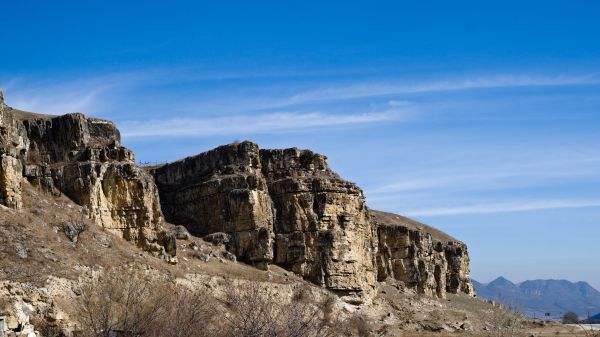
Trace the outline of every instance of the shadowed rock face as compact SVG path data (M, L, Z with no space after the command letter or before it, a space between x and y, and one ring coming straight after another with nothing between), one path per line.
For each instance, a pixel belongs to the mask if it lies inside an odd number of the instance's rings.
M241 260L263 267L273 259L273 234L274 212L267 188L267 183L262 173L258 145L248 142L223 146L210 151L163 166L152 171L159 189L163 210L167 219L171 222L184 225L193 233L203 235L219 232L226 232L233 236L228 248Z
M151 248L162 225L162 216L157 190L152 177L145 171L136 166L132 152L120 145L120 134L112 122L87 117L81 114L70 114L62 116L43 116L21 112L10 108L2 104L0 114L2 123L0 130L1 159L0 184L0 203L17 209L20 205L20 186L23 178L51 193L58 194L63 193L87 209L87 215L99 225L114 232L122 233L123 237L142 247Z

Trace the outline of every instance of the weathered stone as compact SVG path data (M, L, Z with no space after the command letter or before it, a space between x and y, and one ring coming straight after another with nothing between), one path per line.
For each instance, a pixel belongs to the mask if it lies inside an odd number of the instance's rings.
M162 213L154 180L146 171L136 166L132 152L120 145L120 133L112 122L91 118L78 113L61 116L46 116L23 112L7 107L2 101L0 110L0 204L18 209L21 205L21 184L23 175L31 183L48 192L56 194L64 193L73 200L86 208L86 214L97 224L124 237L142 247L156 241L156 236L162 225Z
M372 295L376 278L374 255L377 249L376 234L370 220L362 190L354 184L342 179L327 166L326 157L309 151L292 148L283 150L261 150L262 171L267 180L269 192L276 210L276 219L275 223L276 243L275 263L283 266L311 281L343 295L347 301L362 301L363 297L368 298Z
M133 153L120 145L120 134L112 122L87 117L81 114L70 114L52 118L36 118L23 120L30 142L30 146L27 155L27 161L41 163L38 169L30 167L26 175L32 183L38 183L49 190L57 189L81 205L86 206L88 216L97 224L124 237L142 247L156 240L156 235L162 225L162 217L157 191L151 176L135 165Z
M347 300L359 302L373 293L376 275L374 260L376 245L374 226L371 226L362 191L355 185L343 180L328 168L325 157L311 152L297 149L277 150L259 150L257 145L249 142L244 142L219 147L208 152L160 167L152 171L159 189L164 213L170 222L187 226L191 231L201 235L219 232L228 233L232 240L224 242L229 250L242 260L263 268L275 258L274 262L297 273L306 279L344 295ZM209 236L205 240L211 241L213 237Z
M218 147L213 150L166 165L152 171L159 189L162 208L167 219L172 223L184 225L194 234L204 235L216 232L224 232L231 235L231 240L228 244L228 249L240 259L253 264L269 263L272 259L273 217L273 208L268 194L266 182L261 172L258 145L248 142Z
M20 161L13 157L1 153L0 158L0 203L8 207L18 209L22 207L21 187L22 177L22 166Z
M19 209L22 205L21 187L22 177L22 157L28 145L24 127L16 117L11 108L7 107L2 99L0 102L0 204L4 205L11 208Z
M423 294L445 298L447 292L454 293L462 292L470 295L474 294L469 274L469 260L466 245L444 235L435 230L429 231L430 227L396 215L396 221L392 221L382 213L373 211L372 214L378 230L379 250L377 255L378 281L384 281L389 277L403 282L406 286L414 289Z
M179 225L177 226L175 226L168 231L172 233L174 233L173 234L177 240L187 240L190 238L190 234L186 228L186 227Z
M170 255L170 256L174 256L176 255L177 247L176 237L174 233L172 232L167 232L163 231L158 234L158 240L160 244L164 247L166 253Z
M231 240L231 235L221 232L216 232L207 235L203 237L203 240L217 245L224 245L228 244Z

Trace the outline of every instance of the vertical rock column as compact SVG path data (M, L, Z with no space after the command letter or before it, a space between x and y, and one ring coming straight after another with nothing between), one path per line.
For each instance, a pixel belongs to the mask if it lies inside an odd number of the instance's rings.
M27 145L27 140L24 136L24 130L22 126L16 119L10 108L5 105L2 91L0 91L0 204L10 208L18 209L22 207L21 187L22 177L22 164L20 159Z
M325 157L306 150L292 149L282 150L261 150L262 171L267 180L271 198L276 211L275 229L276 237L275 263L293 271L314 283L327 288L343 296L346 301L359 303L372 297L376 280L374 261L377 244L374 228L371 224L362 191L355 185L342 179L328 168Z

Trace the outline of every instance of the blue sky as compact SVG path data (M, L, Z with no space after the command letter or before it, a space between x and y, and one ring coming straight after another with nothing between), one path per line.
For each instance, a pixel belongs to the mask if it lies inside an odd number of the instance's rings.
M333 168L362 187L372 208L402 213L442 229L469 244L473 277L486 283L500 274L514 281L539 278L561 278L587 281L600 289L597 246L600 239L600 24L600 3L593 1L412 2L309 2L300 3L229 1L211 3L185 2L60 1L2 3L0 80L8 105L32 111L59 114L76 111L118 122L125 145L135 150L139 162L159 162L173 160L236 140L249 139L264 147L306 147L327 155Z

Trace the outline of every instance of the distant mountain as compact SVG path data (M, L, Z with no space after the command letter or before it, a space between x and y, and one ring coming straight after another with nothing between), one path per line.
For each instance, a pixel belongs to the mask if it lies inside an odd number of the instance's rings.
M600 313L596 315L591 317L591 318L587 320L587 324L588 323L600 324Z
M500 277L489 283L485 284L475 281L473 283L475 290L480 297L500 302L530 316L545 317L547 313L553 318L560 318L566 311L573 311L583 318L591 314L600 312L600 292L585 282L578 282L574 283L566 280L540 280L526 281L516 284L503 277Z

